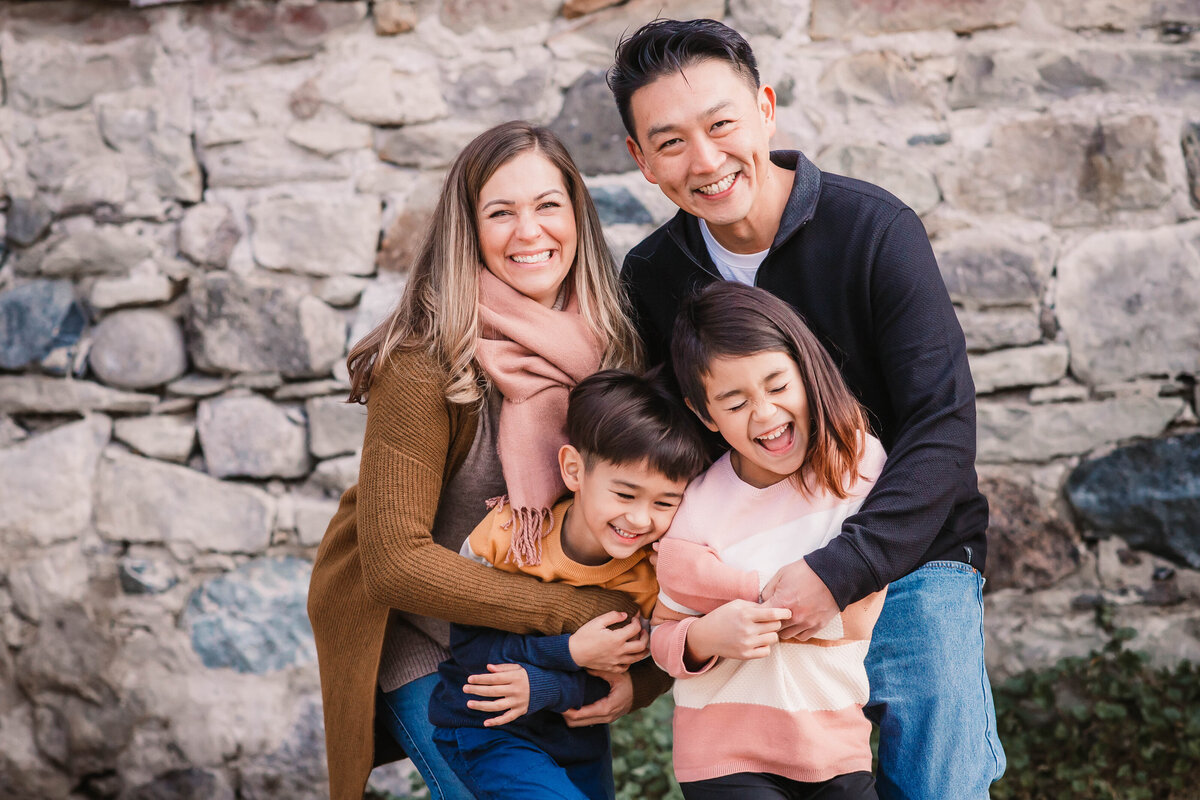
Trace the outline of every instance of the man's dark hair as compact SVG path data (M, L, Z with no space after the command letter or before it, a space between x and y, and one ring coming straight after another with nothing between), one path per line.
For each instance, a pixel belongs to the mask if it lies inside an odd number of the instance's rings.
M756 59L749 44L738 32L718 21L710 19L681 20L656 19L622 40L616 48L614 63L607 73L607 81L626 129L636 142L637 136L631 109L631 98L637 90L666 75L677 73L699 61L714 59L726 62L757 91L760 81Z
M570 393L567 415L568 442L580 451L589 467L598 459L615 464L639 464L644 462L652 469L672 480L691 481L707 464L705 448L694 416L673 396L656 369L644 377L620 370L606 370L592 375L579 382Z

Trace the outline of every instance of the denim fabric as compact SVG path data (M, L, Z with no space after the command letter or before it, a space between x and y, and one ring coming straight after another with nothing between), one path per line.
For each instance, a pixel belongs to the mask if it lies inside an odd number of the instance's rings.
M431 674L403 685L391 692L382 694L378 712L383 715L383 721L387 729L401 745L429 788L432 800L474 800L471 794L446 762L432 740L434 728L428 720L429 698L438 681L437 674Z
M436 728L434 740L442 754L479 800L613 800L615 793L610 757L562 766L534 744L500 728Z
M981 800L989 797L989 786L1003 774L1007 762L997 734L993 699L984 661L982 575L970 565L954 561L933 561L889 586L886 602L874 632L866 663L872 692L865 713L880 729L878 793L881 800Z

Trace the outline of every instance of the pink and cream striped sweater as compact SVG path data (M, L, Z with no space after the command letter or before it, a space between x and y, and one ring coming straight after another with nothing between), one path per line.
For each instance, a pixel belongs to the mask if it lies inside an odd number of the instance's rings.
M871 770L870 725L861 711L870 694L864 664L873 628L885 598L883 590L849 606L813 638L805 642L786 640L775 645L767 657L753 660L714 659L697 671L689 671L683 658L688 627L698 617L735 598L756 601L760 591L780 567L824 546L840 532L842 521L858 509L882 469L885 457L881 443L867 436L859 471L862 477L851 486L850 497L842 500L827 492L804 494L789 480L759 490L738 478L727 453L691 484L670 529L660 545L657 568L660 590L651 645L654 660L676 679L673 759L676 778L681 782L704 780L741 772L767 772L804 782L824 781L846 773Z

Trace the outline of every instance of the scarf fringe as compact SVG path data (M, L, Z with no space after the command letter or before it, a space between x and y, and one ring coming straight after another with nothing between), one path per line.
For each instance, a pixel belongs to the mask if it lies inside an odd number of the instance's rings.
M513 508L510 519L501 526L504 530L511 530L515 521L516 529L511 533L510 547L505 560L509 563L515 563L519 566L535 566L541 564L542 552L541 541L548 531L548 524L551 520L552 512L550 508ZM506 494L488 499L486 503L489 511L510 502Z

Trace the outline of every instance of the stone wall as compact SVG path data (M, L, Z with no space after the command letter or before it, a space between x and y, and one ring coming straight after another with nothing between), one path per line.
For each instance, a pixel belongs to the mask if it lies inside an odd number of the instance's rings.
M965 330L979 393L979 469L993 508L987 643L994 677L1088 650L1101 640L1093 608L1108 602L1160 661L1200 657L1200 460L1195 378L1200 369L1200 59L1197 0L579 0L161 4L140 0L128 4L10 3L0 9L0 545L0 798L304 798L324 796L319 692L304 598L312 556L340 492L355 481L364 414L345 403L344 351L393 305L449 159L477 132L505 118L532 118L559 130L585 171L618 256L673 211L633 168L603 77L616 37L657 15L721 17L747 34L780 98L778 145L801 148L825 168L883 184L923 215ZM395 789L404 779L394 771L376 780Z

